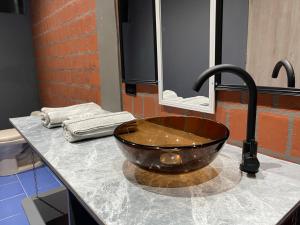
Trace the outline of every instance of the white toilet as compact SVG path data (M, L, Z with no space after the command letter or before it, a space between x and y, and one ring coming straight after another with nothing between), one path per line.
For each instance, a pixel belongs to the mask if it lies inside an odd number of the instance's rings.
M8 129L4 130L0 130L0 176L4 176L13 174L27 170L32 168L32 159L31 150L28 144L19 133L16 129Z

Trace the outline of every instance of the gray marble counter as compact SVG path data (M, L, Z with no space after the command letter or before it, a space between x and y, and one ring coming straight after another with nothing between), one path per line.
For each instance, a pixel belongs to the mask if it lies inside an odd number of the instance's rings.
M295 164L262 155L258 156L261 163L261 169L255 178L249 178L246 174L239 172L239 165L241 157L241 149L227 144L213 163L193 176L180 175L176 177L166 177L150 174L135 167L127 162L119 150L113 137L110 137L71 144L64 140L61 128L51 129L44 128L38 118L28 117L11 119L12 123L32 145L52 168L88 207L91 213L106 225L198 225L202 224L245 225L275 225L300 199L300 165ZM192 186L184 187L184 182L173 182L177 179L183 181L187 180Z

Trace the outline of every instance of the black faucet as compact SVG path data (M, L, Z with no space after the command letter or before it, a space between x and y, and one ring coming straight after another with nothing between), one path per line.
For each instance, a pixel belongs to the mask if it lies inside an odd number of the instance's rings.
M259 168L260 164L257 158L257 143L255 140L256 111L257 109L257 88L255 83L253 79L250 74L241 68L233 65L225 64L214 66L208 69L201 74L197 79L193 87L194 91L199 91L201 87L208 78L216 74L220 74L223 72L231 73L236 75L242 79L246 84L248 88L249 96L248 108L247 129L247 135L246 139L243 143L242 161L240 165L240 170L248 173L249 174L253 174L257 173Z
M293 67L289 61L285 59L278 61L273 70L272 77L273 78L277 78L280 70L283 65L286 71L288 83L288 87L295 87L295 76Z

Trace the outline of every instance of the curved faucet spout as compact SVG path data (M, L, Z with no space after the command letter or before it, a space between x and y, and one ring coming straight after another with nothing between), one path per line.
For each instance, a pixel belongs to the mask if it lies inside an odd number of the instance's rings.
M253 79L249 73L239 67L232 65L226 64L222 64L224 65L218 65L210 68L202 73L198 78L195 83L193 88L195 91L199 91L201 87L207 79L217 73L225 72L232 73L236 75L242 79L246 84L248 86L249 92L248 114L247 125L247 141L250 141L255 139L255 124L256 120L257 100L257 88L255 83Z
M273 78L277 78L280 70L282 66L285 68L287 76L287 83L288 87L295 87L295 76L293 67L290 62L286 59L282 60L280 60L275 66L273 70L272 77Z
M247 129L247 136L244 142L243 147L243 155L242 162L240 166L240 170L250 173L254 173L258 172L259 165L259 161L257 159L257 143L255 140L256 110L257 112L257 88L255 83L253 79L250 74L241 68L233 65L227 64L223 64L221 65L213 66L205 71L199 76L194 84L193 88L195 91L199 91L201 87L208 78L218 73L226 72L234 74L241 78L246 84L248 88L249 96L248 108Z

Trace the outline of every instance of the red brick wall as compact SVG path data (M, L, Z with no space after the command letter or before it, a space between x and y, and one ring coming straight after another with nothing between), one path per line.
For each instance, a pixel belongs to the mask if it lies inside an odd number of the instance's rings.
M43 106L64 106L79 103L92 101L100 103L101 99L100 93L99 62L97 42L95 8L96 0L32 0L31 3L33 40L39 84L41 102Z
M300 97L259 94L258 99L257 124L256 131L256 136L259 146L259 152L268 155L286 160L295 162L300 164ZM132 112L138 117L147 117L163 115L193 115L200 116L218 121L226 125L230 129L230 133L229 143L240 146L245 138L246 132L247 100L247 93L243 92L229 92L227 91L217 92L217 101L216 114L212 115L169 107L162 106L158 104L157 86L153 85L138 85L136 97L130 96L125 93L123 84L122 96L123 98L123 109Z

